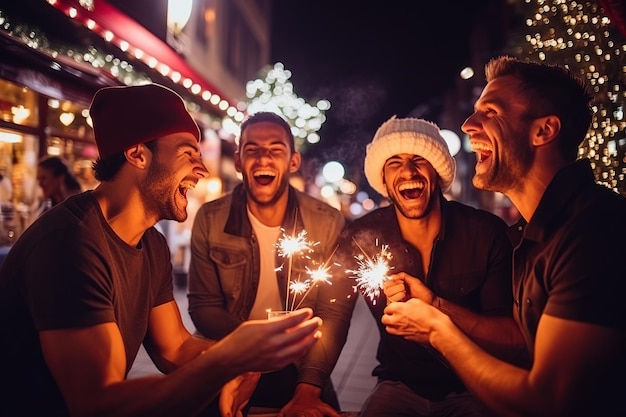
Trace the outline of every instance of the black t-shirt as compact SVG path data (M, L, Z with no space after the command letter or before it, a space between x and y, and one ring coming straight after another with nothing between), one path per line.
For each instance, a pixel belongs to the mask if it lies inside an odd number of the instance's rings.
M0 415L38 415L43 410L47 416L67 415L66 407L43 359L37 332L44 330L85 327L114 321L119 327L125 347L128 373L146 333L149 313L152 308L173 299L170 253L164 237L154 227L146 231L137 247L130 247L115 234L104 218L96 200L90 191L68 199L47 212L26 231L10 251L0 270L0 324L3 336L0 345L0 355L5 361L0 389Z
M357 269L354 255L359 255L362 247L370 258L381 252L383 244L387 246L392 257L388 264L393 268L389 273L406 272L422 280L438 296L478 313L497 316L512 316L511 257L512 247L506 235L507 226L504 221L490 213L455 202L442 200L443 220L441 231L433 245L428 275L424 276L421 256L402 236L393 205L378 209L356 220L342 232L336 259L346 269ZM390 335L380 321L387 303L382 289L377 296L365 299L376 321L380 335L377 356L379 364L372 373L380 379L401 381L421 396L438 401L451 392L460 392L466 389L454 372L433 350L399 336Z

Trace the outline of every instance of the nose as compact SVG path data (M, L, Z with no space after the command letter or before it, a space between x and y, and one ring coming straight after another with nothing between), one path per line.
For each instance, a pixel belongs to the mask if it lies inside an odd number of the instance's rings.
M407 172L412 175L413 174L418 172L419 171L419 167L418 163L417 163L411 159L406 159L401 165L401 172Z
M201 158L198 158L195 165L193 169L194 174L199 178L203 178L208 176L210 174L208 169L203 162Z
M256 151L256 158L260 160L260 159L267 158L271 158L271 149L259 147Z
M465 133L469 135L477 130L477 124L476 117L477 119L476 113L473 113L465 120L461 127L461 130Z

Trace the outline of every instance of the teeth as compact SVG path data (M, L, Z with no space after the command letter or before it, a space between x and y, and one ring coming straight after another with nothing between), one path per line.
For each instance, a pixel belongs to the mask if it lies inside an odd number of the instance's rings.
M275 176L275 173L270 171L257 171L256 173L255 171L253 175L256 177L261 176Z
M483 151L492 152L491 147L486 144L477 142L471 142L470 140L470 144L471 150L474 152L478 152Z
M403 191L409 189L422 189L426 186L423 182L419 182L415 181L416 182L407 182L403 183L398 187L399 191Z

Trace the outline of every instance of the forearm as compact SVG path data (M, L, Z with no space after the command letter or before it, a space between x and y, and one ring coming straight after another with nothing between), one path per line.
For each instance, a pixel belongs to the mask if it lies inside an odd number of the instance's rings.
M234 330L241 322L223 308L219 307L210 307L202 307L190 308L189 313L194 325L196 329L203 337L215 340L219 340Z
M524 409L528 406L528 399L532 398L529 379L529 372L493 357L468 338L465 333L449 321L433 331L430 336L430 342L444 357L463 381L469 390L499 415L506 416L530 416L534 413Z
M93 398L85 398L71 410L73 415L80 416L103 416L114 415L119 417L132 416L190 416L195 415L204 408L218 395L221 388L225 383L236 376L238 371L237 366L227 367L223 365L231 360L218 351L213 351L208 354L204 354L195 361L176 370L167 375L157 375L120 381L109 385L94 393Z
M353 311L358 295L354 291L348 280L339 279L334 281L333 285L320 286L319 291L315 293L316 301L314 308L315 314L322 318L323 323L320 329L322 336L319 341L315 344L303 359L299 367L299 381L321 387L327 382L346 342Z
M523 336L514 320L509 317L491 316L479 314L439 297L435 297L432 304L451 318L453 323L459 328L484 350L498 358L522 367L528 367L529 357Z

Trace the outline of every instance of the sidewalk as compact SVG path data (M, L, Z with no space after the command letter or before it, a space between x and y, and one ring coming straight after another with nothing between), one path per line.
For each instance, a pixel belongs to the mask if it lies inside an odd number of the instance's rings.
M346 343L331 376L342 410L355 411L360 410L361 406L375 384L376 380L371 374L376 362L375 355L379 337L377 328L364 300L359 296L355 309ZM128 376L132 378L154 374L159 372L153 364L144 349L142 347ZM187 305L186 288L175 287L175 297L181 311L184 324L192 333L195 329L187 311Z

